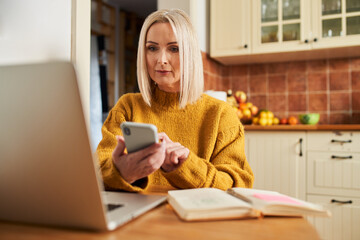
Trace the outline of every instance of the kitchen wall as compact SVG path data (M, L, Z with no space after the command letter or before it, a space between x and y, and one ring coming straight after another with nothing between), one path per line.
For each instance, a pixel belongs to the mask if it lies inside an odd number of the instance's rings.
M249 100L261 109L267 109L273 111L276 116L280 117L296 116L301 113L314 112L320 113L320 123L327 124L360 124L360 58L329 59L305 61L271 63L265 64L249 64L243 65L225 66L213 60L204 52L203 57L205 81L205 90L209 90L226 91L231 88L233 92L240 90L246 92Z
M80 91L86 120L89 121L90 99L90 83L89 79L90 69L90 1L74 0L33 0L29 1L17 0L0 0L0 65L4 65L51 61L71 61L75 65L77 72Z

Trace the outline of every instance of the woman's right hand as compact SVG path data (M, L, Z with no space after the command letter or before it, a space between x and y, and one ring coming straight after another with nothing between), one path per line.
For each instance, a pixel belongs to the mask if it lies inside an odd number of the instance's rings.
M159 169L162 165L165 159L165 140L160 143L156 143L148 147L143 149L136 152L126 154L124 151L125 149L125 142L123 136L116 136L117 144L112 154L113 162L120 173L124 180L131 184L137 180L145 177Z

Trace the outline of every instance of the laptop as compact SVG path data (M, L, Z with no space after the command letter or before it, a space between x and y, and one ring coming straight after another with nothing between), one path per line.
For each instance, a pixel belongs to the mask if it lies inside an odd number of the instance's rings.
M51 62L26 65L0 66L0 216L0 220L24 223L41 224L56 226L97 230L112 230L162 203L166 200L166 196L119 192L104 192L100 171L97 162L92 152L82 107L75 71L71 63L63 62Z

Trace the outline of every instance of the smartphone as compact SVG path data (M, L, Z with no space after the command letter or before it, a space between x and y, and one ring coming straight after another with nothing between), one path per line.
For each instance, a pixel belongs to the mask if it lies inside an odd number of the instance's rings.
M127 149L128 153L136 152L137 151L147 147L159 141L158 139L157 128L155 125L151 124L140 123L132 122L124 122L120 125L125 141L125 145Z

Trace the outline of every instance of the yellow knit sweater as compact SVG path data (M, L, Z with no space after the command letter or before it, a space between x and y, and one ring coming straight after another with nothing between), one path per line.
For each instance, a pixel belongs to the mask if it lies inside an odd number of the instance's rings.
M102 128L103 140L98 144L97 153L104 182L106 189L118 189L135 192L152 191L166 191L172 189L182 189L212 187L225 190L232 187L252 187L254 176L245 156L244 147L244 130L233 109L227 103L213 98L205 94L194 104L189 104L183 109L179 109L179 93L168 93L155 88L152 97L151 107L145 104L140 94L127 94L122 96L109 114ZM177 169L167 173L159 169L147 177L132 184L127 183L121 176L112 161L112 152L117 143L115 137L122 134L119 124L124 121L130 121L155 124L160 132L165 132L173 142L178 142L190 150L189 158Z

